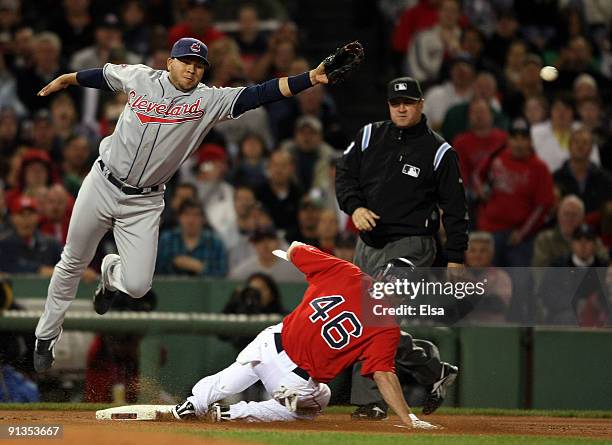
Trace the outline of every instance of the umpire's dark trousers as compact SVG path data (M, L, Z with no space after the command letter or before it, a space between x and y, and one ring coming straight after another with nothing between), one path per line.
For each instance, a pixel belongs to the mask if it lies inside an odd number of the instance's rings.
M354 263L364 272L371 274L394 258L403 257L413 262L416 267L430 267L433 263L436 256L436 245L433 237L421 236L411 236L389 243L379 250L369 246L359 239L356 248ZM439 379L442 371L442 366L439 355L428 353L428 349L415 344L410 335L403 332L396 357L396 368L398 375L409 373L421 384L426 386L432 384ZM353 366L351 397L351 403L355 405L363 405L384 401L382 396L373 380L361 376L361 361Z

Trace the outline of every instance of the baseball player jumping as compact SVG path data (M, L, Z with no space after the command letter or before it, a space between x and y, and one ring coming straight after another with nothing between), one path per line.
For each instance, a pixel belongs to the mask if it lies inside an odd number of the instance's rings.
M65 247L51 279L44 311L37 326L34 365L38 372L50 369L54 360L54 348L60 337L65 314L74 298L81 275L92 259L100 240L108 230L113 230L119 253L105 256L102 263L100 284L94 295L94 308L99 315L109 310L116 295L123 293L135 298L143 297L151 287L157 250L160 216L164 207L164 185L174 174L183 162L198 148L205 136L218 121L236 118L247 111L290 96L319 83L338 83L363 60L363 48L356 42L345 45L312 70L296 76L279 78L244 88L212 88L200 83L208 64L206 45L197 39L183 38L176 42L167 61L167 70L155 70L144 65L121 65L107 64L102 68L85 70L59 76L37 93L46 96L72 85L127 93L128 100L113 133L101 141L98 158L82 184L73 211Z
M326 384L354 362L363 361L361 374L375 381L383 397L403 422L400 427L431 429L438 427L415 417L405 400L400 383L395 373L395 356L400 336L399 328L392 316L374 320L372 308L376 302L365 293L371 286L371 279L356 266L305 244L293 242L287 253L288 259L305 275L309 285L300 304L280 324L265 329L238 355L235 363L214 375L203 378L193 388L191 397L171 410L177 419L206 418L213 421L240 420L265 422L272 421L311 420L329 404L331 392ZM261 379L272 399L261 402L241 402L228 406L223 406L215 402L243 391Z

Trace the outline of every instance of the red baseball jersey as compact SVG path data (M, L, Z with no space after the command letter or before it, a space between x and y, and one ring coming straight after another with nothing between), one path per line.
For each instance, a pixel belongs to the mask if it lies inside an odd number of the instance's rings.
M401 332L391 316L372 317L372 306L381 303L363 295L364 289L368 288L369 277L363 274L359 268L352 264L325 253L311 246L301 245L293 248L291 252L291 262L305 274L309 285L301 302L294 311L283 320L282 339L284 348L289 357L315 380L322 382L329 382L343 370L357 361L363 361L361 374L369 378L377 371L395 372L395 356Z

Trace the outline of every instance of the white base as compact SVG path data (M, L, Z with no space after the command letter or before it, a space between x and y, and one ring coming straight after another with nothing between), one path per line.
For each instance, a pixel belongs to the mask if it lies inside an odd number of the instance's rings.
M96 411L96 420L102 420L140 421L163 420L172 420L174 417L171 412L174 405L130 405L126 406L115 407L102 410Z

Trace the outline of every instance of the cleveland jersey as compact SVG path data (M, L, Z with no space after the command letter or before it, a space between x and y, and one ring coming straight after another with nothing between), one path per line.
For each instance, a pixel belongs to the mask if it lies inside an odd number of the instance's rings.
M314 379L321 382L328 382L338 375L344 369L358 361L363 361L361 374L369 378L377 371L395 372L394 361L400 334L399 328L390 316L375 324L363 322L373 317L365 311L370 311L374 301L367 297L362 297L368 279L359 268L350 263L331 256L311 246L301 245L294 247L291 254L291 262L305 274L309 285L301 302L296 309L283 320L282 339L284 349L293 362L306 371Z

